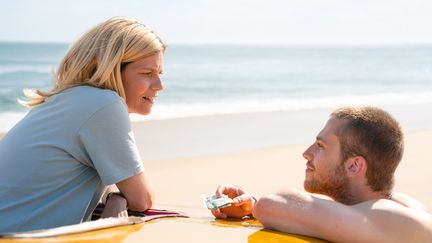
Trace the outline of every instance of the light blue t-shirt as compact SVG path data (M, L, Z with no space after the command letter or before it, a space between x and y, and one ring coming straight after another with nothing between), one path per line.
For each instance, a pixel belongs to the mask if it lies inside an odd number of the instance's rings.
M0 233L25 231L74 224L88 220L91 215L107 185L114 184L139 173L144 170L134 139L125 102L118 94L112 91L86 86L80 86L69 89L50 97L42 104L35 107L14 127L7 134L0 142Z

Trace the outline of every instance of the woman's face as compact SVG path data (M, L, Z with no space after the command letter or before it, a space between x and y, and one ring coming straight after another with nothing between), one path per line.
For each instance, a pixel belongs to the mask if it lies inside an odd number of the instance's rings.
M163 53L160 52L151 56L142 58L128 64L123 69L121 75L124 88L126 95L126 101L129 113L137 113L145 116L151 112L151 108L157 95L163 88L162 80L160 78L163 68Z

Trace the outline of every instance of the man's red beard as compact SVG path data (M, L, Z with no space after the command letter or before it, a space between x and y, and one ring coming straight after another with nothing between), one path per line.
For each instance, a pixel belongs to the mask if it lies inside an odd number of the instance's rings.
M316 174L310 179L305 179L304 184L304 189L310 193L314 193L326 195L332 198L336 201L349 205L353 203L353 199L349 189L349 181L347 176L345 172L344 165L341 163L337 168L327 175L322 175Z

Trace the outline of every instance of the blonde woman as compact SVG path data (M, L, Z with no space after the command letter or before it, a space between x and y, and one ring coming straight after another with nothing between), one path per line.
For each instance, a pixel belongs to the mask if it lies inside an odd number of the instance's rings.
M126 206L132 210L143 211L151 207L155 195L144 173L144 168L134 140L128 113L149 114L156 97L163 87L160 77L163 69L163 58L165 46L161 39L150 29L136 20L124 17L114 17L95 27L81 37L70 49L60 64L54 76L55 84L51 91L27 90L24 93L30 100L20 102L33 108L0 142L0 233L26 231L79 223L88 219L105 191L120 192L108 194L103 217L127 215Z

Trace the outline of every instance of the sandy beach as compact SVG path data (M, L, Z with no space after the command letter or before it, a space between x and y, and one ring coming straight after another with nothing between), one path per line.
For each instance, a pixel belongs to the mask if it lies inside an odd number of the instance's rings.
M308 147L327 120L330 111L329 109L292 112L276 112L210 116L134 123L135 136L148 174L157 191L157 205L164 208L179 207L193 210L203 209L200 194L213 194L218 184L231 184L240 185L257 196L274 192L286 186L302 188L306 161L302 157L302 152ZM432 181L430 176L432 169L428 154L428 146L432 138L432 129L429 129L424 119L419 119L413 109L389 109L402 125L405 131L405 155L397 171L395 191L403 192L416 198L432 209L432 197L428 186ZM428 111L423 117L430 121ZM211 215L204 211L207 216Z

